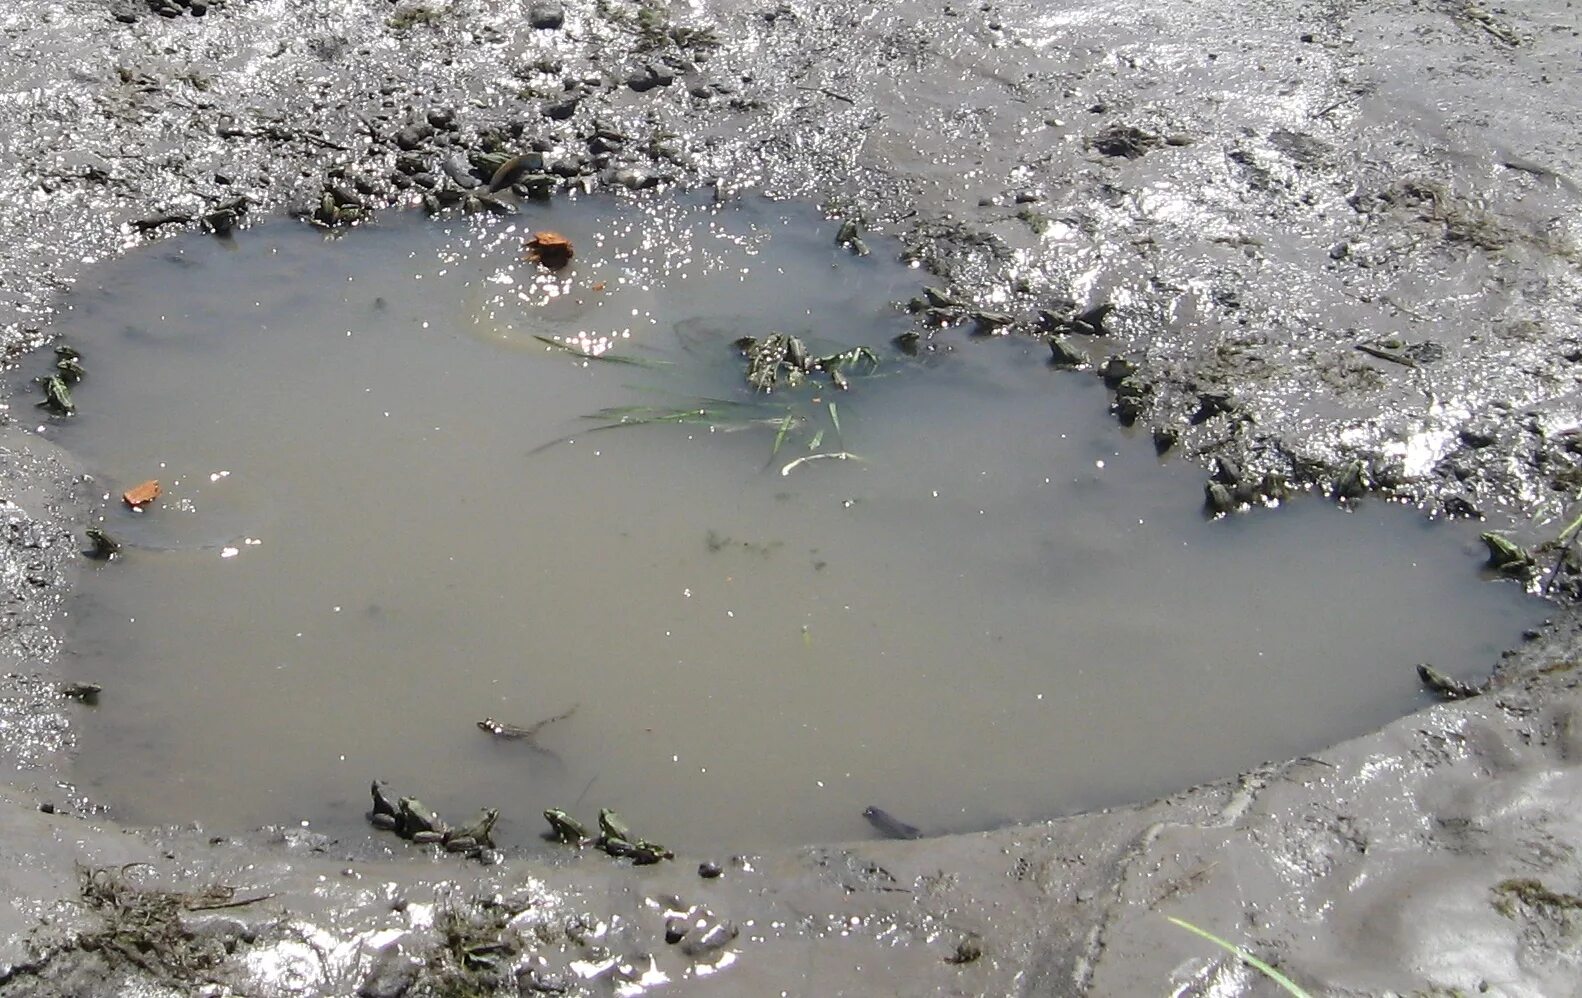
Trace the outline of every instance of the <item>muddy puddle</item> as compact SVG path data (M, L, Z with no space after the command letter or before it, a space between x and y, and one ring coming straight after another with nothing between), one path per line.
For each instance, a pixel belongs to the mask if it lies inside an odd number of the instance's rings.
M538 846L542 808L617 809L646 837L696 849L869 837L862 809L875 804L927 831L965 830L1134 801L1362 733L1423 704L1413 663L1474 679L1543 612L1511 586L1483 581L1475 529L1424 523L1415 511L1373 503L1349 514L1315 498L1217 522L1202 518L1200 473L1116 428L1094 379L1048 369L1041 345L940 334L938 351L909 359L889 342L911 322L896 306L921 284L884 246L862 259L833 245L834 222L771 203L643 209L582 200L506 218L392 218L337 239L282 221L217 240L164 242L102 269L59 325L87 369L70 420L37 416L26 393L11 408L80 456L102 486L104 527L126 545L120 558L88 568L69 615L70 668L106 691L80 728L79 783L126 821L198 821L217 831L299 821L340 838L366 837L367 783L377 776L457 819L496 805L502 845ZM752 409L734 339L778 329L808 337L815 351L867 344L880 364L844 393L813 385ZM552 276L521 257L526 232L559 229L577 246L573 265ZM483 718L525 727L566 713L525 741L499 740L478 727ZM157 477L164 494L139 514L119 503L122 489ZM560 338L626 362L586 361L537 338Z

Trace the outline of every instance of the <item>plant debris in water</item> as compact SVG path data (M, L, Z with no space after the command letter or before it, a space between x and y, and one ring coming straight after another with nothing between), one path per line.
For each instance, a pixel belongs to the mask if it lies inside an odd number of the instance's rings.
M851 385L843 369L850 368L863 374L873 374L879 366L878 356L868 347L855 347L836 351L820 357L810 356L806 343L799 337L774 332L763 338L741 337L733 344L748 359L746 377L748 385L757 391L768 394L777 387L796 388L803 384L809 375L820 373L827 375L836 389L846 390Z

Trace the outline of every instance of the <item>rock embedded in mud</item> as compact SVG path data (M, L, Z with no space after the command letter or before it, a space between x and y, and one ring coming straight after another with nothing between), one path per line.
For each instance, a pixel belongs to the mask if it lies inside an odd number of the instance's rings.
M1086 354L1076 348L1065 338L1058 336L1051 336L1048 341L1051 352L1051 364L1056 367L1073 368L1085 366L1088 361Z
M1107 156L1131 159L1139 158L1163 143L1164 139L1160 136L1131 126L1111 126L1088 140L1089 147Z
M1234 413L1240 407L1240 403L1229 393L1225 392L1206 391L1199 394L1200 407L1188 421L1194 425L1198 425L1218 415L1228 415Z
M565 15L564 8L561 3L548 0L542 0L531 4L528 9L527 16L528 22L532 28L540 30L555 30L563 27Z
M408 125L397 132L394 137L394 141L398 148L407 152L415 151L425 144L435 133L434 127L425 122Z
M674 73L662 64L656 62L647 64L630 74L626 80L627 86L635 92L643 93L658 87L669 86L674 80Z

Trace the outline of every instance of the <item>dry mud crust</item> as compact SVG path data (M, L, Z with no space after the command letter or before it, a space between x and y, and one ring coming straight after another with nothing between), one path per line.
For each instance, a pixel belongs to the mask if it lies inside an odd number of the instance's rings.
M634 191L675 183L807 197L901 239L988 328L1031 335L1080 306L1113 302L1106 335L1080 342L1088 357L1125 356L1137 369L1116 385L1123 415L1172 437L1189 457L1231 456L1247 472L1329 484L1359 461L1363 488L1515 520L1523 540L1552 535L1581 478L1577 456L1579 84L1575 9L1557 0L1493 9L1466 2L984 5L659 4L234 0L215 4L17 0L0 9L0 346L25 365L67 290L105 256L187 226L223 233L262 212L293 211L339 225L463 180L475 154L538 147L556 184ZM1574 974L1575 825L1574 632L1562 626L1507 663L1496 693L1413 717L1330 752L1142 808L948 840L819 849L763 858L701 890L681 864L638 876L585 860L562 869L515 863L459 893L516 896L558 916L537 947L567 967L602 945L637 964L647 950L678 980L712 957L675 955L646 896L680 892L740 926L733 966L684 984L688 993L749 993L798 982L819 993L1267 993L1271 985L1162 920L1169 912L1241 941L1318 992L1564 994ZM200 897L216 883L278 895L222 931L235 952L201 972L243 993L351 993L373 973L369 954L393 941L427 962L441 943L433 929L393 922L385 883L424 898L458 877L454 865L385 864L358 881L329 843L207 843L202 836L129 833L35 810L43 802L85 807L69 790L67 715L52 692L58 649L50 618L67 581L79 491L70 468L33 437L4 440L7 527L4 533L5 750L18 767L7 823L7 991L88 994L92 956L69 941L96 932L75 865L155 864L140 888ZM571 917L609 924L618 914L631 932L608 944L567 929ZM305 943L262 932L284 919Z

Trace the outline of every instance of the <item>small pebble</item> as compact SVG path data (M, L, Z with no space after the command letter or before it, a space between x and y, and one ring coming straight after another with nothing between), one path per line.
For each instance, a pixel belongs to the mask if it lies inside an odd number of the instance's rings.
M705 861L699 864L698 871L699 876L705 879L714 879L720 877L723 871L720 865L712 861Z

